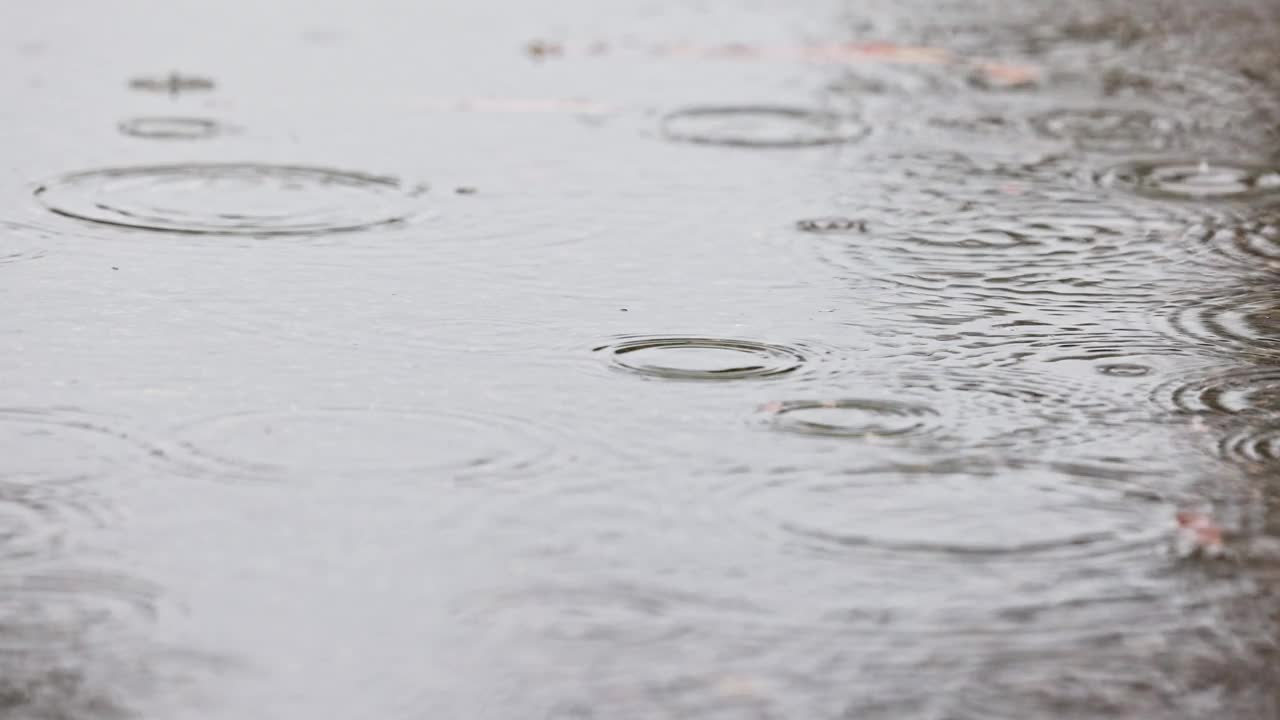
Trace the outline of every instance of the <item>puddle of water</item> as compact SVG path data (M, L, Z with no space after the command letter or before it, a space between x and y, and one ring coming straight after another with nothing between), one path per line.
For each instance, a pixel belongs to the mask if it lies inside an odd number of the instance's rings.
M22 718L440 716L466 718L1262 718L1276 716L1274 560L1179 558L1170 549L1179 511L1194 507L1225 528L1229 551L1274 539L1280 379L1268 291L1277 267L1275 132L1274 11L1252 0L1222 6L893 2L743 8L732 3L591 4L559 0L529 12L498 3L348 7L290 0L207 12L132 1L67 19L36 9L0 30L10 48L14 143L0 185L0 367L12 397L0 420L0 715ZM249 672L189 664L157 646L231 656ZM213 74L142 73L160 58L188 58ZM428 204L420 187L362 170L380 167L448 189ZM307 28L343 28L337 55ZM111 76L81 72L91 57L112 57ZM709 26L724 43L680 43ZM182 675L210 701L184 702Z

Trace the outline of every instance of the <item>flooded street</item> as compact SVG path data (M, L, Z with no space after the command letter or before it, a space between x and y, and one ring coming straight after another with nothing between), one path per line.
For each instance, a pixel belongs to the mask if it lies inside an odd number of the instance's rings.
M679 0L504 2L126 0L13 5L0 12L0 85L5 95L0 222L0 717L15 720L471 719L1269 720L1280 708L1280 76L1280 6L1267 1Z

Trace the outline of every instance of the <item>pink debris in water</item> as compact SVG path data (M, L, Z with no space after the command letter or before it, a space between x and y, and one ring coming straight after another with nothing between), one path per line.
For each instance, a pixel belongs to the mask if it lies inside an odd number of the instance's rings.
M986 87L994 89L1014 89L1030 87L1039 84L1042 78L1040 70L1034 66L1022 65L993 61L982 61L977 64L975 80Z
M772 401L760 406L759 411L771 414L776 414L782 411L784 407L783 403L779 401Z
M1179 527L1176 542L1178 554L1184 557L1198 556L1216 558L1223 556L1226 552L1222 531L1209 515L1196 511L1182 510L1177 512L1176 519Z

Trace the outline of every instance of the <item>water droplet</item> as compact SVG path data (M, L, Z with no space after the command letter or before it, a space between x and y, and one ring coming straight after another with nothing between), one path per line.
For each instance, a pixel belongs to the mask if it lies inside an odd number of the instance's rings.
M1158 198L1198 200L1227 200L1253 198L1280 192L1280 169L1268 166L1228 161L1197 160L1137 161L1118 165L1099 174L1096 179L1102 186L1122 188L1141 195Z
M726 106L690 108L673 112L664 117L661 125L663 134L669 139L693 143L756 148L791 148L845 143L860 139L868 132L867 126L854 118L830 112L779 106Z
M156 117L137 117L122 121L119 125L120 132L127 135L147 139L174 140L196 140L212 138L227 131L226 127L212 119L193 117Z
M186 75L174 72L164 76L142 76L131 79L128 86L132 89L151 92L162 92L175 95L185 92L202 91L210 91L214 89L216 83L211 79L206 77L194 75Z
M836 216L803 219L796 222L796 226L800 231L818 234L835 234L858 233L866 232L867 228L865 221L857 219Z
M1101 374L1116 377L1140 377L1145 376L1151 373L1152 369L1145 365L1129 363L1113 363L1096 366L1097 371Z
M796 400L777 403L765 408L771 416L771 425L777 429L803 434L850 437L897 436L927 432L931 423L938 417L937 412L926 406L898 402L867 399L836 399L832 400Z
M420 189L408 188L392 178L313 167L242 164L183 164L102 169L72 174L45 183L37 188L34 196L52 212L76 219L135 229L196 234L257 235L313 234L362 230L406 220L413 215Z
M1031 120L1033 127L1046 136L1070 141L1082 149L1103 152L1131 152L1164 150L1171 146L1178 128L1176 123L1146 110L1101 108L1076 108L1055 110L1035 116Z
M724 380L766 377L792 372L806 362L806 356L799 350L786 346L747 340L689 337L638 337L598 349L607 351L614 367L644 375L669 379L710 380Z

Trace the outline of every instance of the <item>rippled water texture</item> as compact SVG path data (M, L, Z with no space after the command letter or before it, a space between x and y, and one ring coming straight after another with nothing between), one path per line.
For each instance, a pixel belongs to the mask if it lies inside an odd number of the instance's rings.
M28 3L0 23L0 89L6 99L0 233L0 720L311 720L329 718L512 720L1268 720L1280 717L1280 137L1280 8L1264 0L1015 2L1011 0L407 2L403 0Z

